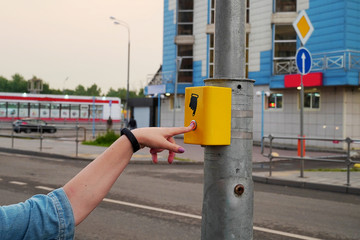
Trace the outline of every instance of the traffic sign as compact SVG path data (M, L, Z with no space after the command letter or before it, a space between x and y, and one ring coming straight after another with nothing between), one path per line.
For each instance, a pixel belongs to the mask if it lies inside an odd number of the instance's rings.
M312 58L310 53L306 48L302 47L298 49L295 57L296 61L296 65L298 69L299 72L303 75L304 75L308 74L311 70L312 62Z
M312 23L311 23L309 18L304 9L299 14L298 16L293 23L293 26L302 44L305 45L305 44L310 37L314 30Z

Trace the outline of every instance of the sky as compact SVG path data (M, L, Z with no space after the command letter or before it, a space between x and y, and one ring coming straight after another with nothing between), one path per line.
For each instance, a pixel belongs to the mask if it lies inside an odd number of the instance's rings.
M27 80L35 76L49 84L50 88L62 90L64 88L73 89L80 84L88 88L95 83L101 88L104 94L110 89L126 88L127 76L128 32L126 28L120 25L115 25L109 17L113 16L127 23L130 27L130 90L138 90L146 86L149 80L149 75L155 74L162 62L163 12L163 0L8 0L0 0L0 75L10 80L13 75L17 73L23 76Z

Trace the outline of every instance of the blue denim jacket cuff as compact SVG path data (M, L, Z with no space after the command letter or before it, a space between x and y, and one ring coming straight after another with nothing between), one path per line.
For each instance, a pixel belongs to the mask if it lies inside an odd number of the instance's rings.
M59 188L49 193L48 195L52 200L56 209L58 214L59 226L59 239L72 239L74 238L75 226L75 222L72 208L68 198L63 188Z

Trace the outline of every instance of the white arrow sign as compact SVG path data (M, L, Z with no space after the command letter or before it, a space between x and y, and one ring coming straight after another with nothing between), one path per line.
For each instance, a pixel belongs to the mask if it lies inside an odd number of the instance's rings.
M302 74L305 75L305 63L306 57L304 53L303 52L301 57L302 61Z

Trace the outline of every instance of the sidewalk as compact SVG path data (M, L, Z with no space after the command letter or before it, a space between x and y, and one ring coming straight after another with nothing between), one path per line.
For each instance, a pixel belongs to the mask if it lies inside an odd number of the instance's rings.
M257 182L314 189L320 190L340 192L345 193L360 194L360 172L350 172L350 186L346 186L347 178L347 172L313 172L305 171L303 179L300 176L299 163L295 161L275 161L272 170L272 176L269 178L269 159L261 155L261 150L259 146L254 146L252 154L253 162L253 179ZM0 151L11 152L21 154L34 154L45 156L63 158L71 158L76 159L76 145L73 140L65 139L60 139L56 140L50 139L44 139L42 142L42 150L40 153L40 140L22 139L14 139L14 148L12 149L12 143L10 138L4 138L0 137ZM177 138L175 142L185 148L185 153L176 155L174 162L176 164L203 164L204 160L204 148L197 145L184 144L183 139ZM84 160L91 160L95 158L104 151L107 147L102 147L83 145L79 142L78 147L78 158ZM131 163L135 163L152 164L151 156L147 148L138 151L132 158ZM331 167L327 162L323 163L310 161L305 161L306 168L327 168ZM297 151L276 149L275 151L281 156L296 156ZM167 164L167 151L159 154L158 159L160 164ZM335 153L309 152L310 157L330 155L339 155ZM345 164L341 164L341 168L345 168Z

